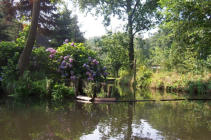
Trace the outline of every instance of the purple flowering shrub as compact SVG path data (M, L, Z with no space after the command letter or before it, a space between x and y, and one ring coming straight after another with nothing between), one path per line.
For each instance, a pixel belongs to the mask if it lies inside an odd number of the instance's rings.
M88 60L87 62L83 64L83 68L85 69L83 69L85 73L84 77L87 78L88 81L101 81L105 78L107 77L108 73L106 71L106 67L102 67L102 65L100 65L99 60L98 62L95 58L89 57L88 56Z
M56 52L57 51L53 48L49 48L45 50L50 53L49 58L51 58L51 59L55 56Z
M108 74L106 71L106 67L103 67L99 60L97 58L96 60L96 55L94 51L91 50L86 48L83 43L66 43L61 46L57 48L57 50L50 48L46 49L47 52L49 52L49 58L52 62L58 68L58 72L60 73L62 78L67 79L73 81L80 78L91 82L99 82L105 80Z

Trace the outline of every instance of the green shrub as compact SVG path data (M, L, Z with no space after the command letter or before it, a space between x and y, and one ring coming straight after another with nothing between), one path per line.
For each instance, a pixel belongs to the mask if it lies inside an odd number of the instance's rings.
M53 100L62 100L66 98L73 98L75 94L74 95L75 91L74 88L65 86L64 84L56 84L53 86L52 93L51 92Z
M201 81L190 81L188 84L188 91L192 94L197 94L201 95L206 93L209 87L209 84L205 82Z
M24 48L17 46L15 42L6 42L2 41L1 43L0 41L0 65L1 67L4 66L8 65L8 60L11 60L15 62L16 64L21 53L23 49Z
M148 88L150 86L151 82L152 72L144 66L141 66L138 71L137 74L136 78L137 82L137 86L141 88Z
M4 80L3 83L4 84L7 91L10 95L18 97L35 97L42 98L47 97L50 89L51 80L45 78L41 80L33 80L30 75L31 75L27 70L22 77L17 80L13 79L7 80L5 84Z
M49 60L48 53L47 53L45 48L43 47L38 47L40 48L35 48L33 49L30 63L30 71L35 71L47 73L49 70Z
M121 78L117 79L119 84L122 85L133 85L134 83L134 76L133 72L130 72L130 70L121 70L120 73L120 77Z

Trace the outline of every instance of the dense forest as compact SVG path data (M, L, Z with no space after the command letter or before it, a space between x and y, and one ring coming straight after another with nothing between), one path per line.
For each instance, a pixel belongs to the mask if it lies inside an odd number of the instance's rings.
M105 35L89 39L85 39L84 34L80 29L77 16L72 14L72 9L69 9L64 1L60 0L35 0L31 1L25 0L2 0L0 3L0 84L1 96L48 98L56 100L61 100L67 97L72 98L76 95L87 95L95 97L104 83L109 79L115 79L120 84L131 85L137 88L151 88L168 91L182 92L192 94L202 95L211 93L211 4L209 0L182 0L178 1L168 0L121 0L117 1L107 0L75 0L71 2L85 12L104 17L104 25L109 26L111 22L111 17L116 16L126 24L121 32L115 32L109 31ZM143 33L154 28L158 30L147 38L143 38Z

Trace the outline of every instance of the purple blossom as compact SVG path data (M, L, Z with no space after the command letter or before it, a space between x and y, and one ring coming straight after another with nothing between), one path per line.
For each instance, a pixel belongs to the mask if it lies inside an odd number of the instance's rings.
M60 67L58 68L62 69L66 69L67 67L68 66L60 65Z
M89 69L91 67L88 65L86 65L86 69Z
M89 56L88 59L90 61L93 59Z
M86 67L87 65L88 64L83 64L83 67Z
M92 61L93 63L97 63L95 62L98 60L94 59Z
M103 70L105 71L107 69L104 65Z
M76 76L72 75L74 76L70 76L71 81L72 80L75 80L76 78Z
M52 54L56 54L57 51L55 49L51 48L47 48L46 51L51 53Z
M72 63L73 61L73 59L71 58L69 58L69 62Z
M54 56L54 54L50 54L49 57L50 58L52 59Z
M69 41L70 40L66 39L65 40L63 43L63 44L67 44Z
M96 61L95 63L96 65L99 64L99 61Z
M98 63L100 62L95 59L93 59L92 62L92 64L96 64L94 65L100 64Z
M72 64L68 64L68 67L71 68L72 68Z
M75 48L74 41L73 43L72 41L71 46L74 46Z
M53 54L56 54L57 51L54 49L50 52Z
M64 60L66 60L70 58L70 56L68 55L64 57Z
M67 65L65 64L67 63L63 60L61 64L63 66Z
M88 79L89 81L93 81L94 80L93 77L89 77Z
M105 76L108 76L108 74L109 73L105 72L104 71L103 76L107 77Z
M89 75L90 77L91 73L87 71L86 74L87 75Z
M96 75L96 73L93 73L93 77L97 76Z

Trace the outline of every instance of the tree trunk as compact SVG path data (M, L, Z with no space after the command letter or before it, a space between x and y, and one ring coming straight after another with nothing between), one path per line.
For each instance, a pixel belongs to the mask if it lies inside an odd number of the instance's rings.
M134 41L133 43L134 37L132 31L131 31L130 30L129 28L129 57L130 69L132 70L134 67ZM131 29L132 30L132 27Z
M33 0L33 2L32 17L31 26L29 32L29 34L27 40L26 45L19 59L18 63L18 67L20 74L21 76L27 68L29 64L30 60L31 53L35 42L37 29L38 25L38 21L40 12L40 0Z
M133 23L132 16L133 18L132 11L132 7L131 9L132 5L132 1L128 0L127 1L127 6L128 22L128 28L129 44L129 49L128 47L129 55L129 62L130 68L132 71L134 64L134 45L133 38L134 40L133 29Z

